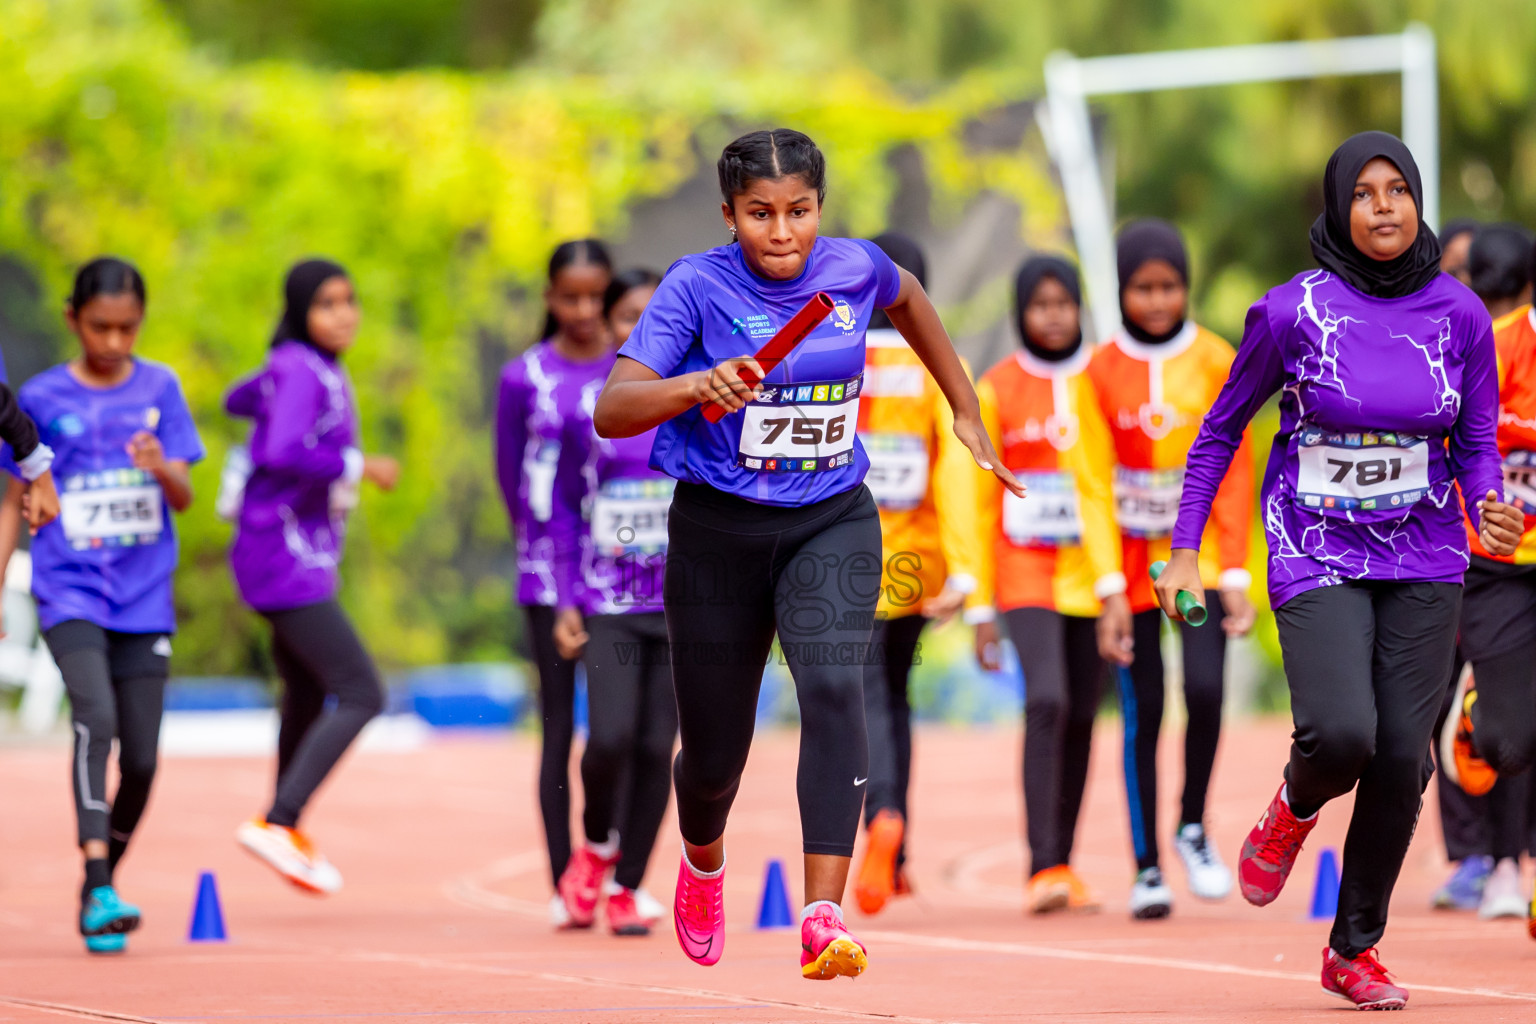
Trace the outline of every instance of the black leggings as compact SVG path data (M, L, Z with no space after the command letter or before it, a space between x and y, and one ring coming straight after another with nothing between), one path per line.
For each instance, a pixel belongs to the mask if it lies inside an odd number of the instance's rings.
M294 828L315 790L323 782L367 723L384 709L384 694L376 669L340 605L334 599L292 609L263 613L273 628L273 658L284 685L279 729L277 782L274 801L266 817L267 823ZM327 698L334 698L335 704L327 709Z
M1432 769L1428 750L1454 654L1462 586L1448 583L1358 581L1311 590L1293 598L1275 612L1292 705L1295 730L1286 775L1291 806L1303 818L1359 784L1344 847L1340 896L1329 944L1340 954L1351 958L1376 945L1384 933L1390 897L1412 836Z
M1030 874L1069 863L1089 766L1093 725L1101 693L1105 667L1097 648L1095 619L1063 615L1046 608L1016 608L1003 613L1008 634L1018 652L1025 685L1025 730L1023 776L1027 831L1031 857Z
M145 810L157 767L157 749L169 663L169 637L163 633L127 633L105 630L92 622L76 619L58 624L45 632L45 639L60 670L70 700L74 742L71 772L76 808L78 842L99 841L109 843L109 861L116 866ZM119 786L111 801L107 797L107 765L114 737L118 740Z
M682 742L674 767L680 829L687 843L706 846L722 836L750 749L763 670L777 628L783 655L795 680L802 720L797 788L804 853L852 857L868 768L862 675L881 581L881 535L875 502L863 485L798 509L760 505L704 486L678 483L671 511L665 578L666 612Z
M919 649L920 635L928 620L918 613L894 618L876 620L871 635L869 659L863 670L864 703L869 755L868 783L864 806L864 820L867 827L880 810L892 810L909 819L908 796L911 770L912 740L909 677ZM898 866L905 862L905 842L898 854Z
M571 856L569 765L574 727L575 661L561 657L555 646L552 633L557 610L550 606L525 605L528 636L538 675L538 695L542 726L538 794L550 865L552 885L557 884Z
M1477 751L1499 774L1499 780L1487 797L1490 832L1490 852L1495 858L1518 857L1528 843L1527 820L1531 797L1532 765L1536 760L1536 606L1536 565L1514 566L1474 556L1467 572L1461 622L1462 650L1473 666L1478 696L1472 713Z
M1135 614L1133 624L1135 660L1129 668L1119 672L1124 738L1125 776L1133 846L1139 871L1158 865L1157 810L1158 803L1157 748L1164 710L1165 670L1161 650L1162 611L1153 609ZM1225 632L1220 628L1220 596L1216 590L1206 590L1204 597L1214 619L1202 628L1179 623L1183 647L1183 690L1187 713L1184 765L1185 774L1180 816L1180 824L1202 823L1220 736L1224 687Z
M586 838L596 844L608 840L610 830L618 829L622 852L613 880L631 890L640 886L670 795L672 753L677 730L677 708L672 686L665 617L662 613L596 615L585 620L589 638L584 656L589 698L589 736L581 762L585 806L583 820Z

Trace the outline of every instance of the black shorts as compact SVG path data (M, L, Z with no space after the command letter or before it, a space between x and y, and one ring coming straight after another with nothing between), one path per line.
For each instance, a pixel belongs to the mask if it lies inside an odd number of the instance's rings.
M69 619L45 631L45 639L55 661L82 650L98 650L105 654L112 678L168 678L171 649L170 634L163 632L134 633L108 630L92 622L80 619Z
M1536 564L1514 565L1473 555L1466 576L1460 623L1460 645L1465 658L1474 662L1503 655L1516 650L1531 650L1536 658L1536 582Z

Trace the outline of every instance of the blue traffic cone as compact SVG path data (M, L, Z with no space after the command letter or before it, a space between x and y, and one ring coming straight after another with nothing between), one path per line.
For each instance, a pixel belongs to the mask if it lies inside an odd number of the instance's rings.
M780 860L774 859L768 862L758 918L757 929L792 928L796 923L791 910L788 888L785 878L783 865Z
M1324 848L1319 852L1316 879L1309 914L1310 920L1332 920L1337 913L1341 876L1336 851L1332 848Z
M214 874L205 870L200 876L188 937L188 942L222 942L227 940L227 936Z

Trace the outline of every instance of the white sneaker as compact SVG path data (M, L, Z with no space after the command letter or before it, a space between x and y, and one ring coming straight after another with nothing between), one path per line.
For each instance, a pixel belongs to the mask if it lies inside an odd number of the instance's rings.
M642 887L632 891L637 912L642 920L653 927L667 916L667 909ZM623 887L610 878L604 885L603 892L606 897L623 891Z
M1512 858L1505 858L1498 861L1486 882L1478 912L1479 918L1487 920L1505 918L1525 918L1529 902L1523 897L1518 862Z
M557 893L551 897L548 907L549 918L551 925L557 929L563 929L571 925L571 916L562 897Z
M1185 824L1174 837L1174 844L1186 871L1188 885L1192 895L1207 900L1222 900L1231 893L1233 882L1232 874L1220 857L1214 844L1209 841L1201 823Z
M240 824L235 837L241 846L279 873L282 877L298 888L316 895L331 895L342 889L342 877L337 869L315 849L307 837L298 830L270 824L260 818Z
M1154 867L1143 870L1136 878L1129 903L1132 918L1140 920L1152 920L1166 917L1171 913L1172 901L1172 891L1166 884L1159 868Z

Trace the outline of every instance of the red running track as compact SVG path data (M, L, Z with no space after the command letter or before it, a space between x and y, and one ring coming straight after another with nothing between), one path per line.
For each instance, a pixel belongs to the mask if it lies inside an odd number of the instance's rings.
M123 895L144 907L145 921L124 958L87 958L73 926L80 869L72 845L67 749L61 743L0 749L4 826L0 833L0 1021L298 1022L460 1024L523 1021L909 1021L1334 1021L1347 1006L1322 994L1316 978L1328 925L1305 920L1318 849L1341 843L1348 801L1327 807L1287 893L1261 912L1239 899L1202 905L1187 894L1178 865L1164 861L1177 896L1174 915L1163 922L1132 922L1124 910L1132 873L1115 719L1104 720L1075 862L1107 902L1100 915L1029 918L1020 909L1023 864L1017 730L923 730L918 739L911 870L919 893L872 920L850 912L850 925L870 946L871 968L861 979L814 983L799 978L796 934L752 931L765 859L783 857L798 889L798 826L793 794L796 735L779 731L760 736L729 832L728 943L723 964L707 970L685 961L666 925L649 939L618 939L601 932L555 934L543 920L549 891L534 804L535 741L528 734L446 737L410 754L356 754L319 799L310 816L313 835L347 876L347 889L328 901L286 888L233 844L234 826L263 805L271 763L255 759L165 759L150 814L118 879ZM1398 889L1382 957L1412 992L1409 1013L1438 1022L1536 1021L1536 947L1520 924L1428 911L1428 896L1445 871L1431 802ZM1209 823L1229 861L1276 786L1289 728L1281 720L1234 725L1224 737ZM223 946L184 942L197 875L203 868L217 871L232 941ZM669 899L676 854L676 827L669 819L649 879L653 892ZM1180 743L1165 737L1164 837L1172 830Z

